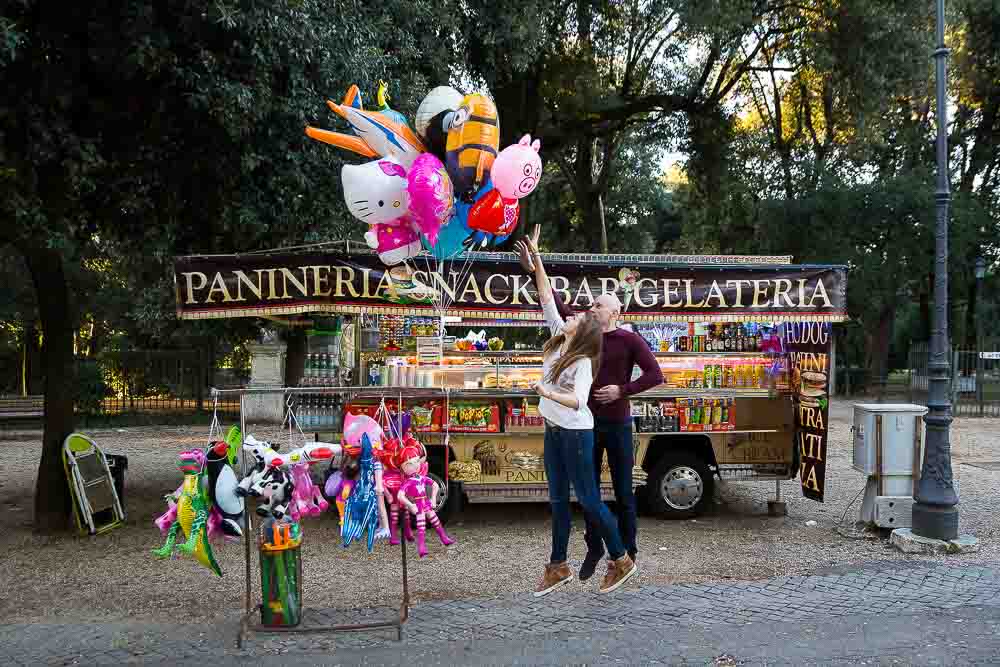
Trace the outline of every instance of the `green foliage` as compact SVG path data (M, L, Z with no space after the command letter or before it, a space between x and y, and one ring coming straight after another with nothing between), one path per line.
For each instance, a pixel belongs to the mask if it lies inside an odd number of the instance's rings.
M103 402L111 393L101 365L94 360L81 360L78 364L76 372L75 397L75 405L78 412L85 414L98 414L102 412Z

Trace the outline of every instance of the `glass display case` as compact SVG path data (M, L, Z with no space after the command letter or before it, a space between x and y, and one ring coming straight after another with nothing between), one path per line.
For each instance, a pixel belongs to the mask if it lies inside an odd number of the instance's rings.
M786 355L755 352L713 352L709 353L670 352L655 354L664 377L663 389L766 390L784 392L788 390L788 364Z
M362 352L362 373L368 386L420 388L526 390L541 378L542 368L541 351L445 351L437 358L427 362L414 354L383 352Z

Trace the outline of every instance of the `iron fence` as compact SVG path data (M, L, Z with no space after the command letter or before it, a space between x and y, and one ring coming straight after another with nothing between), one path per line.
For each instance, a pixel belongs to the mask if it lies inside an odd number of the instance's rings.
M77 411L86 417L113 417L140 415L150 418L174 417L209 413L216 407L221 414L234 417L239 415L239 399L221 398L215 407L210 392L211 387L238 387L247 383L249 371L213 368L203 350L144 350L107 353L95 358L78 358L77 363Z
M951 374L950 391L953 415L959 416L1000 417L1000 343L989 341L976 350L964 350L954 347L951 353ZM928 395L929 385L928 362L928 343L913 343L909 352L908 376L909 400L918 403L925 402Z

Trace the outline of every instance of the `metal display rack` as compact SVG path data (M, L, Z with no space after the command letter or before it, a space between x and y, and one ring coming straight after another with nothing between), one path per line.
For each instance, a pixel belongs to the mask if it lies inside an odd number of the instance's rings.
M245 550L245 597L244 612L241 617L239 634L237 638L237 648L241 648L249 632L262 633L295 633L304 634L350 632L392 628L396 630L397 641L402 641L402 627L408 619L410 603L407 560L407 539L401 539L401 573L402 595L397 616L391 620L350 624L281 627L269 626L251 622L251 617L260 612L262 604L253 602L252 553L251 544L254 534L251 513L247 507L244 512L243 526ZM223 396L238 396L240 403L240 432L246 435L246 396L251 395L280 395L284 397L297 394L356 394L359 387L259 387L236 389L212 389L212 396L217 399ZM242 477L249 473L246 457L241 447L239 454Z

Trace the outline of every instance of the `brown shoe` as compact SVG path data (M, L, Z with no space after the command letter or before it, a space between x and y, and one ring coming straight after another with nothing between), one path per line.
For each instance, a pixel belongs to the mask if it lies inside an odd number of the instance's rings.
M537 597L543 596L562 586L567 584L573 580L574 576L572 570L565 561L561 563L546 564L544 575L533 595Z
M600 587L599 593L609 593L617 589L621 586L630 578L638 572L637 566L627 554L616 560L608 560L608 569Z

